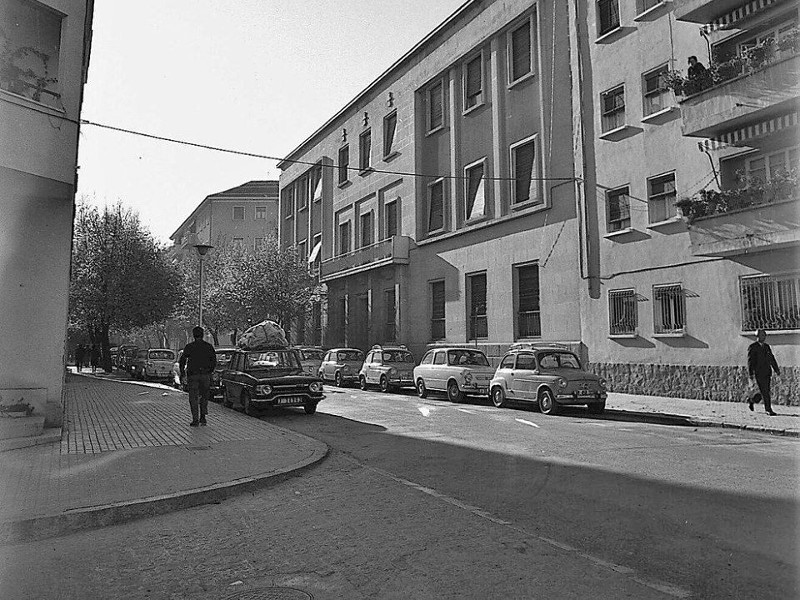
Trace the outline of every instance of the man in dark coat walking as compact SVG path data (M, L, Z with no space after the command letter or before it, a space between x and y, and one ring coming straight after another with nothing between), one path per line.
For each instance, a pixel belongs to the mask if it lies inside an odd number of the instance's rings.
M212 375L216 366L216 354L214 346L203 340L204 332L202 327L197 326L193 330L194 341L185 346L179 362L180 375L182 380L186 377L192 420L189 426L207 425L206 418Z
M755 379L764 403L765 411L771 416L775 415L771 407L771 400L770 389L772 370L776 375L780 374L778 365L770 347L765 341L766 337L766 332L762 329L758 329L756 335L756 342L752 343L748 349L748 372L751 379ZM748 402L750 411L754 410L752 397Z
M75 351L75 363L77 368L77 372L80 372L82 368L85 354L84 348L82 344L78 344L78 345Z

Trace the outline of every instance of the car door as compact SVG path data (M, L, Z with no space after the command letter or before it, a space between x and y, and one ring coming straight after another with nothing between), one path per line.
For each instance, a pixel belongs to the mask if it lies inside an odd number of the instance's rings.
M383 351L376 351L372 353L372 359L369 365L368 370L369 375L368 378L368 383L378 384L382 373L381 368L383 364L382 358L383 356Z
M414 370L415 376L415 380L421 378L424 382L426 388L429 388L430 374L433 358L434 351L428 351L421 360L419 365Z
M433 362L429 376L430 380L429 388L436 390L445 390L445 374L447 363L447 354L445 350L437 350L434 355Z
M530 352L520 352L517 356L514 372L514 381L513 385L516 396L521 399L528 400L532 399L535 388L536 361L534 353Z

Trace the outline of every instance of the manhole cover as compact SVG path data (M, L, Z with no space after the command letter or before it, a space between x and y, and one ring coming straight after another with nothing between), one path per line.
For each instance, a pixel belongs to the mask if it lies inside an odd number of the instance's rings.
M294 588L284 587L272 587L270 588L264 588L249 590L243 590L226 596L226 600L313 600L313 596L306 592Z

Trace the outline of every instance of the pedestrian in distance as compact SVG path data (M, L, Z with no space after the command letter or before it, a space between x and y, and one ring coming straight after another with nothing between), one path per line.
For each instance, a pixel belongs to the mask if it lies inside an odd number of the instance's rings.
M89 354L89 358L91 366L92 372L93 374L96 373L96 370L99 365L100 359L100 350L98 346L92 344Z
M756 341L748 347L748 371L750 379L756 382L760 395L764 402L764 407L768 415L772 416L776 415L771 406L771 378L773 369L776 375L780 375L780 371L776 360L770 347L766 342L766 333L764 329L758 329L756 333ZM754 398L748 400L749 409L753 411Z
M194 341L185 346L179 362L181 380L186 382L189 395L189 400L192 417L190 426L207 425L206 417L211 384L212 374L216 366L216 355L214 347L203 339L204 331L202 327L198 326L192 330Z
M85 354L85 350L83 344L78 344L75 350L75 363L77 372L80 372L82 368Z

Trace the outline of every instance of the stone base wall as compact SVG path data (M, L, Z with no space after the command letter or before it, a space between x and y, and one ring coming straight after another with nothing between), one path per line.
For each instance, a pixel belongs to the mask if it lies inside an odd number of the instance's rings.
M609 391L634 394L731 402L744 402L748 383L747 368L741 367L647 364L589 363L590 370L607 380ZM773 405L800 405L800 367L783 366L780 377L773 376L771 389Z

